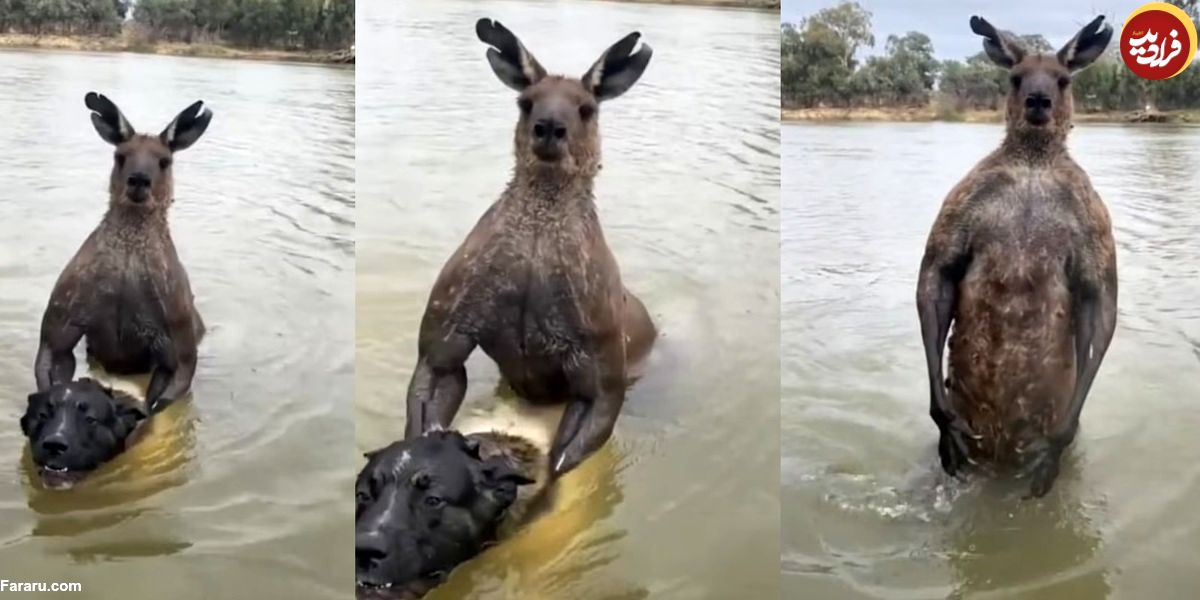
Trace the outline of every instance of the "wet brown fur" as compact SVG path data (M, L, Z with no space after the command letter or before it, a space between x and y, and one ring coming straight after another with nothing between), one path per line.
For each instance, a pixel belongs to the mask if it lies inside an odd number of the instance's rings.
M546 75L521 46L521 57L529 79L519 92L520 115L514 134L515 164L512 179L443 268L431 292L420 329L418 364L409 387L406 439L434 427L448 427L458 409L466 387L465 361L477 345L495 361L504 379L518 395L532 402L568 402L551 451L554 475L569 470L608 439L623 403L630 365L647 354L657 333L643 304L623 286L618 265L605 240L594 202L593 183L601 163L597 98L580 79ZM565 148L558 160L543 160L533 148L531 114L540 114L552 109L565 130ZM505 36L500 42L520 46L514 37L497 24Z
M1109 214L1086 174L1067 153L1065 142L1072 120L1070 84L1057 86L1049 123L1037 127L1026 120L1026 102L1017 86L1007 96L1007 134L1001 146L981 161L947 196L930 233L922 263L917 296L930 366L931 388L943 385L933 366L941 361L941 337L932 334L950 325L938 316L947 313L954 325L949 337L949 364L945 403L949 414L939 414L938 389L932 390L931 414L944 432L939 449L951 475L963 465L947 463L946 421L959 419L976 438L967 437L967 461L999 468L1026 467L1047 444L1069 443L1078 424L1073 405L1080 369L1078 347L1085 323L1095 323L1094 352L1102 357L1115 324L1117 283L1115 249ZM1014 87L1032 77L1069 78L1071 72L1054 56L1026 55L1013 66ZM1057 453L1049 481L1035 481L1035 496L1045 492L1057 471ZM1089 302L1098 304L1097 320L1085 309Z

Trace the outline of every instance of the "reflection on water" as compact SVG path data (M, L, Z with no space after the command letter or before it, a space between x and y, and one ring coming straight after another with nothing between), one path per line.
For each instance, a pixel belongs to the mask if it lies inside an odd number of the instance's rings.
M89 597L158 598L339 597L352 580L350 510L345 501L354 466L350 457L328 449L351 447L350 395L352 360L354 71L337 68L119 54L0 51L0 107L6 126L0 140L0 290L0 577L28 581L79 581ZM176 201L171 213L171 231L210 330L201 345L193 397L142 423L128 451L68 492L42 489L17 423L33 385L32 367L41 315L57 275L104 213L112 151L94 132L81 98L91 89L113 97L136 128L156 133L187 104L203 98L216 115L202 140L176 157ZM141 396L146 378L116 381ZM87 374L80 344L78 377Z
M783 284L783 585L785 594L825 598L1021 598L1188 597L1198 584L1200 516L1186 508L1200 489L1195 382L1200 380L1200 310L1194 301L1200 291L1200 215L1193 200L1200 197L1200 129L1081 125L1072 134L1070 147L1112 212L1121 286L1117 334L1085 408L1078 441L1065 457L1062 473L1050 495L1040 500L1024 500L1027 482L947 481L936 462L936 429L928 418L928 392L914 298L917 269L928 231L945 193L1002 138L998 126L949 124L839 124L784 127Z
M496 17L515 32L548 69L582 74L605 48L635 28L655 51L648 70L632 90L601 108L605 164L597 183L597 208L627 286L644 300L661 332L642 379L632 388L611 444L562 480L551 512L455 573L431 598L755 598L777 596L778 203L778 14L599 2L553 3L413 1L361 5L358 39L358 192L356 405L358 450L375 449L402 435L405 392L414 362L418 323L436 273L482 213L498 196L510 174L512 131L517 115L514 93L495 80L473 31L478 17ZM518 423L533 437L549 438L547 423L496 392L497 368L479 351L467 365L470 383L460 423Z

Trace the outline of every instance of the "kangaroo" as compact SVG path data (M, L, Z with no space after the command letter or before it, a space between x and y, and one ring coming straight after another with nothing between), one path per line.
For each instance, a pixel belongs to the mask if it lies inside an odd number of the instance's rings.
M631 33L606 50L580 79L549 75L513 34L498 22L483 18L475 24L478 38L489 46L486 59L501 82L518 92L519 115L514 136L515 166L509 184L446 263L432 289L420 327L417 363L407 393L405 439L414 438L432 429L448 428L459 408L468 385L464 363L478 345L496 363L503 377L518 395L531 402L567 402L548 456L552 479L572 469L609 439L624 401L630 365L646 355L657 333L643 304L623 286L616 261L605 241L594 203L593 182L601 166L598 121L600 103L622 95L640 78L652 55L649 45L634 52L641 34Z
M36 384L39 393L72 380L75 370L74 347L86 335L88 354L106 370L116 374L152 373L145 400L151 414L160 411L170 402L188 393L197 363L197 347L206 329L196 309L188 278L176 252L168 227L167 212L173 201L172 161L175 153L191 146L203 135L213 115L199 100L180 112L159 135L138 134L111 99L91 91L85 97L85 106L92 111L91 122L102 139L116 148L109 186L109 207L104 217L59 276L44 313L35 365Z
M992 63L1009 70L1011 86L1006 100L1006 134L1002 143L949 192L931 229L920 268L916 298L931 390L930 414L939 430L939 457L944 471L955 477L970 463L1012 468L1031 479L1031 496L1045 496L1058 475L1060 456L1076 435L1082 408L1115 330L1117 307L1117 276L1115 248L1108 211L1082 168L1069 156L1065 144L1072 117L1071 76L1101 56L1113 33L1101 15L1085 26L1055 55L1030 54L1014 38L976 15L969 20L972 31L984 38L983 46ZM953 323L949 344L949 378L943 381L943 352Z

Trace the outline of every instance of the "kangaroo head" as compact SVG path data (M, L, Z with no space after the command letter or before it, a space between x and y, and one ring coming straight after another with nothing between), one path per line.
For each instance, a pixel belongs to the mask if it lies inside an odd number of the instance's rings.
M168 207L173 199L172 161L174 153L189 147L202 136L213 115L200 101L195 102L176 116L159 135L138 134L116 105L105 96L91 91L85 97L85 105L92 111L91 120L100 137L115 147L114 162L110 178L110 204L136 206L148 210Z
M1054 55L1028 52L1011 32L997 30L994 26L981 17L973 16L970 21L971 30L984 38L983 46L986 54L994 64L1009 70L1010 87L1006 104L1006 120L1009 131L1013 133L1064 138L1069 128L1073 112L1071 81L1073 74L1089 65L1102 55L1113 34L1112 28L1099 16L1086 25Z
M519 116L515 133L515 151L518 170L593 175L599 170L601 152L598 125L599 103L619 96L628 90L642 75L651 57L652 49L643 43L638 50L639 32L630 33L606 50L594 64L579 78L549 75L515 35L497 21L482 19L476 23L476 32L480 40L489 45L487 59L492 69L500 80L518 93Z

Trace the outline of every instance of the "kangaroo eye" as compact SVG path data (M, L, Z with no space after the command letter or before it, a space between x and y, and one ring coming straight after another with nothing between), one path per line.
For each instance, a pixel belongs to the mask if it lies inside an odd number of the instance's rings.
M589 104L585 104L579 107L579 113L582 120L587 121L595 114L596 108L594 105Z
M1011 75L1010 80L1011 86L1015 89L1020 88L1022 81L1021 75Z
M1058 86L1061 88L1066 88L1071 82L1070 78L1066 76L1063 76L1058 79Z
M532 107L532 100L523 97L518 99L517 103L520 110L523 114L530 114Z
M119 168L123 168L126 158L125 154L118 153L114 156L116 164Z
M444 499L440 497L436 496L427 496L424 500L425 505L431 508L439 508L443 507L446 503Z
M172 163L172 158L160 158L159 163L160 169L164 170L170 167Z

